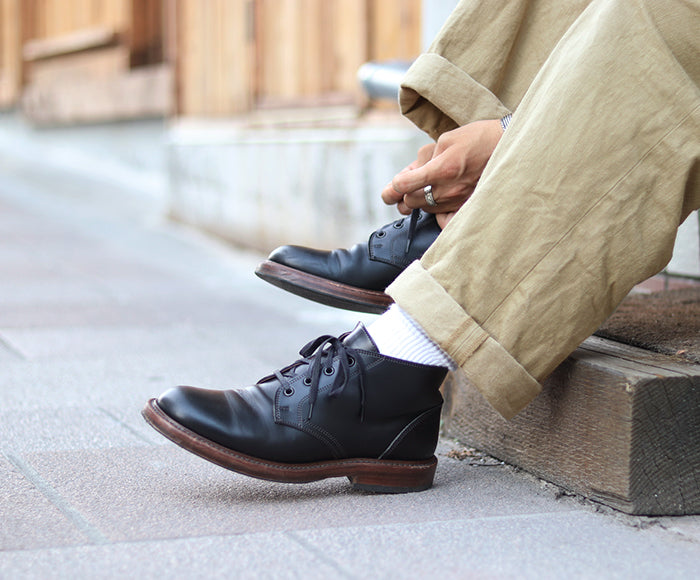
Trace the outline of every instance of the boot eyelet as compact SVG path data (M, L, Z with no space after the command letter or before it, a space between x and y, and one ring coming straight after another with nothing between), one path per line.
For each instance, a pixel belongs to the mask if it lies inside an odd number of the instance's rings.
M310 386L312 382L311 378L307 376L303 380L303 384L306 386Z
M331 376L334 372L334 369L331 367L325 367L323 371L325 375Z
M356 363L356 361L354 357L350 356L348 356L348 365L349 367L353 367Z
M403 227L404 223L404 221L402 220L400 221L394 222L393 225L394 228L399 229Z
M386 231L382 230L381 230L377 232L376 235L377 238L382 238L386 236Z
M287 387L283 390L283 394L288 397L291 397L294 393L295 392L293 388L291 387Z

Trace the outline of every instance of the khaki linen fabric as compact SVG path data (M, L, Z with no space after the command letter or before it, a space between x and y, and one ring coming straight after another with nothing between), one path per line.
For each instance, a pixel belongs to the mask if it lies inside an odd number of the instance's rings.
M501 2L462 1L432 46L438 53L422 56L406 77L400 99L406 115L432 136L478 118L498 118L504 111L515 109L513 119L487 166L474 193L420 261L412 265L386 290L459 365L470 380L502 415L510 419L538 394L541 381L607 318L634 285L661 270L671 257L676 231L689 212L700 206L700 0L597 0L590 3L561 1ZM542 24L532 14L547 15L547 4L567 29ZM479 23L501 22L489 32L498 42L482 42ZM530 56L540 61L538 73L528 61ZM482 50L485 56L464 56L465 52ZM538 43L532 30L541 31L542 43Z
M592 0L479 0L459 3L426 53L419 57L404 77L399 98L402 113L419 127L435 139L442 133L477 120L500 118L516 108L540 68L562 36L585 8Z

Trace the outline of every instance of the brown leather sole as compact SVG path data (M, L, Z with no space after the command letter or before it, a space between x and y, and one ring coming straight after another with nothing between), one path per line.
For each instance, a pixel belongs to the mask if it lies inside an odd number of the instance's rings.
M358 458L296 464L274 462L260 459L230 450L193 432L175 421L160 409L156 399L151 399L143 409L142 414L147 422L158 431L176 444L197 455L224 468L253 477L270 481L292 483L305 483L335 477L348 477L354 489L383 493L406 493L426 490L432 486L437 463L437 457L422 461L407 461Z
M284 290L307 299L326 305L342 309L366 313L379 314L383 313L393 302L392 298L381 291L368 290L340 283L320 277L268 260L261 263L256 269L255 274L262 279Z

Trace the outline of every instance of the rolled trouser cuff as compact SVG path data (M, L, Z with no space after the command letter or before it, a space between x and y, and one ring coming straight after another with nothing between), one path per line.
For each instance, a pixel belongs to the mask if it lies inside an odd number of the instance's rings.
M458 365L464 372L469 380L498 412L508 420L529 404L541 391L541 384L493 337L480 326L445 290L417 260L409 266L386 290L396 303L410 315L427 333Z
M499 119L510 112L494 94L453 63L436 53L427 53L420 56L412 65L402 80L399 101L401 113L434 139L438 138L441 134L473 121L489 119Z

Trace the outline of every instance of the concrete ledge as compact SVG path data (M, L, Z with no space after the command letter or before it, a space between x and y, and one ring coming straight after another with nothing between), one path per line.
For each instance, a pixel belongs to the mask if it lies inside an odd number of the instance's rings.
M125 195L144 200L144 212L149 212L154 201L158 204L159 212L166 195L166 171L165 138L166 122L160 119L138 120L87 125L41 128L33 126L17 112L0 113L0 154L3 160L29 167L35 172L57 172L67 178L87 179L94 182L93 190L86 190L85 195L99 197L108 188L117 187L123 189Z
M700 276L700 214L694 210L679 228L672 258L666 269L667 272L672 275L691 276L696 277Z
M292 126L246 126L233 122L190 122L177 125L171 130L169 147L170 216L223 237L237 244L267 251L278 245L290 243L328 248L346 246L366 239L373 229L398 217L395 209L383 206L378 194L396 172L412 161L418 148L428 139L406 121L397 117L396 121L364 123L354 119L326 119L319 127L309 123Z
M61 81L50 83L34 82L26 87L22 100L23 113L31 122L41 126L66 125L107 122L145 118L161 118L167 116L172 110L172 97L170 89L172 82L172 70L166 65L155 65L140 68L102 78L78 78L71 82Z

